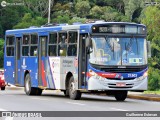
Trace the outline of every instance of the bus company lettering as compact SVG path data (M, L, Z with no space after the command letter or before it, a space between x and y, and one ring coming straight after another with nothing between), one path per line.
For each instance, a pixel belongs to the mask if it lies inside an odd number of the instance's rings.
M70 64L74 63L73 62L72 60L63 60L64 65L65 63Z
M73 63L73 60L63 60L63 67L72 67Z

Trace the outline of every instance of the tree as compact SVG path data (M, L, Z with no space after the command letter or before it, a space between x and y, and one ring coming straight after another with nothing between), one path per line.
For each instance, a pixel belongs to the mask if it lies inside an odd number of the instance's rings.
M42 17L46 16L48 12L48 7L49 3L48 5L48 0L24 0L25 5L29 8L27 9L29 9L35 13L41 16ZM54 0L51 0L51 8L52 8L54 4Z
M13 27L14 29L27 28L31 26L40 26L44 25L47 21L48 20L41 17L37 17L33 18L31 14L32 13L26 13L22 19L21 22L18 23L18 24Z
M133 14L136 10L144 7L144 0L123 0L125 5L124 10L125 10L125 14L131 22L132 21L133 21ZM137 17L134 16L135 18L139 17L140 16L135 16Z
M102 17L102 15L104 15L103 7L98 6L94 6L90 11L90 16L91 14L92 18L97 19L101 19Z
M55 18L57 19L53 19L53 22L58 23L69 23L67 22L71 19L70 18L69 16L65 14L66 15L60 15Z
M89 2L87 1L81 1L77 2L75 6L76 12L79 17L83 18L87 16L89 12L91 7L90 6Z
M123 15L117 11L118 10L111 8L113 7L108 6L110 7L103 7L103 13L102 18L106 21L112 21L110 22L115 21L121 21L121 18Z
M85 23L86 22L86 18L74 17L69 21L69 24L77 23L81 22L79 23Z
M3 50L4 44L4 40L0 38L0 68L3 68L3 57L4 59L3 55L4 56Z

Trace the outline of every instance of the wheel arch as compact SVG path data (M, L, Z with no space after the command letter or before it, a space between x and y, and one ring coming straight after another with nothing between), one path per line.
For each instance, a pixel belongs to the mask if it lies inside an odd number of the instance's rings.
M71 72L68 72L66 76L65 83L65 89L67 89L69 84L70 77L74 76L73 75Z

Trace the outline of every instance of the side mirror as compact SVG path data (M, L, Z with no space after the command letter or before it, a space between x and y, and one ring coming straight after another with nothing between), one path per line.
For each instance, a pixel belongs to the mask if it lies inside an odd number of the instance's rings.
M91 50L92 46L92 43L91 38L90 40L88 36L86 39L86 46L87 54L89 54L93 52L93 50Z
M91 38L90 40L88 36L86 39L86 47L90 47L91 45Z
M147 41L147 52L148 58L151 58L151 45L150 41Z

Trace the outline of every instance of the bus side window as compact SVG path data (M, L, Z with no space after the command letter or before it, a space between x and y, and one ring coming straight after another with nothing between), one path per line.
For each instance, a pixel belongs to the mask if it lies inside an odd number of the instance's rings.
M49 39L48 50L48 55L51 56L57 56L57 33L50 33L49 37L50 35Z
M22 44L23 42L22 47L22 56L29 56L30 54L29 48L30 40L30 35L23 35L23 40Z
M68 56L76 56L77 54L77 45L69 45L68 50Z
M68 47L68 51L67 52L68 56L77 56L77 39L78 33L76 32L69 32L69 36Z
M15 37L13 36L9 36L5 39L7 39L6 44L7 50L6 48L7 52L6 50L7 56L14 56L14 45Z
M30 51L30 56L37 56L37 52L38 44L38 35L36 34L32 34L31 37Z
M67 43L68 45L67 33L59 33L59 39L58 43L59 41L58 46L58 55L61 56L66 56L67 54Z

